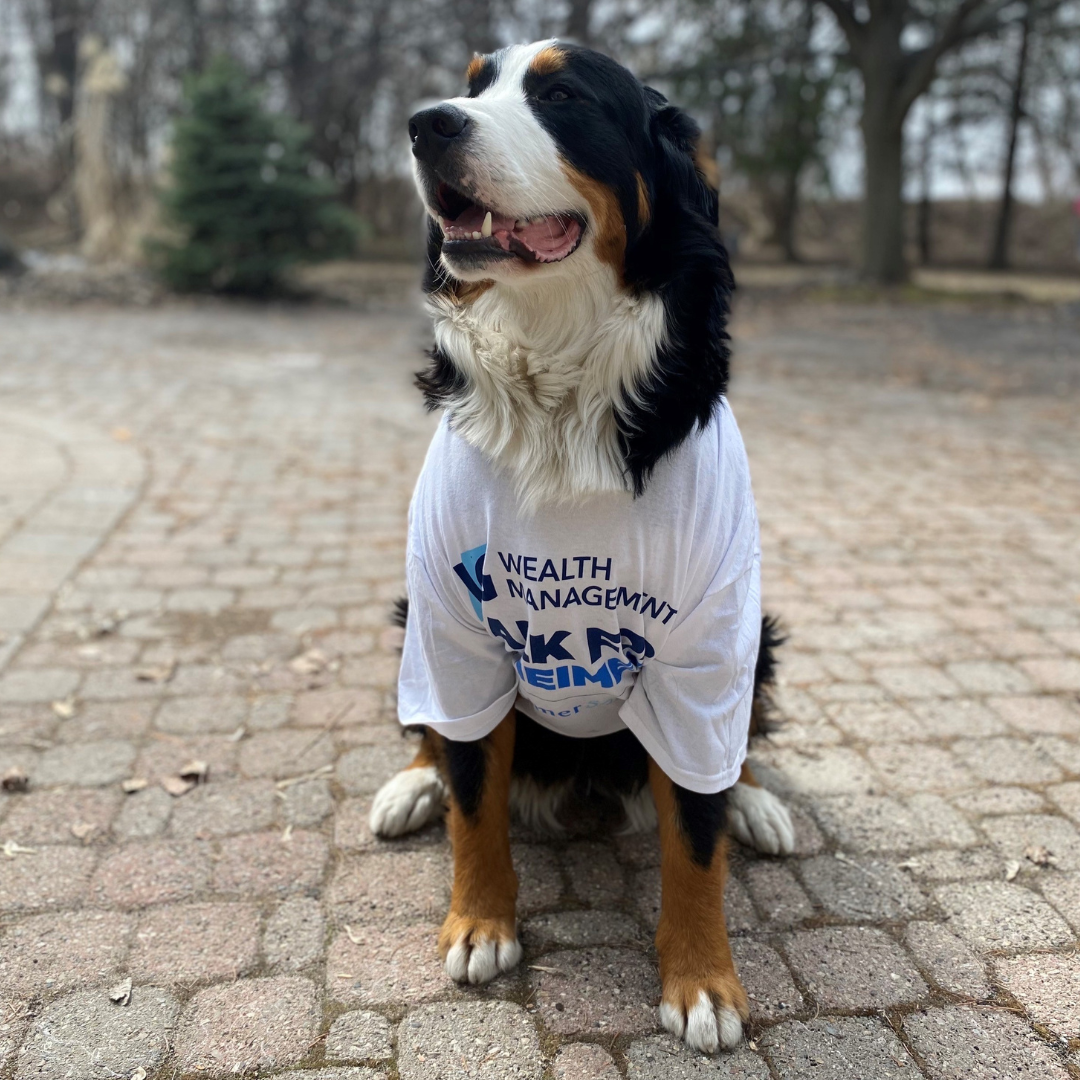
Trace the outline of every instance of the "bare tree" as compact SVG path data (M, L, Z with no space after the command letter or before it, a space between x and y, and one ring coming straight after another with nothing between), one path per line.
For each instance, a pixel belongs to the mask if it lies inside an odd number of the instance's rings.
M865 158L865 189L863 198L861 272L869 280L885 284L903 281L907 275L903 230L904 124L912 105L931 85L943 56L978 38L998 33L1014 19L1009 0L955 0L951 5L933 0L837 0L819 0L833 13L846 40L850 57L862 76L863 90L861 125ZM914 39L923 43L913 48L907 43Z
M990 269L1005 270L1009 263L1009 241L1013 216L1014 199L1013 186L1017 145L1020 126L1024 115L1024 100L1029 54L1029 45L1035 13L1035 4L1030 0L1024 6L1015 70L1012 80L1008 138L1003 167L1002 192L996 223L993 243L988 263Z

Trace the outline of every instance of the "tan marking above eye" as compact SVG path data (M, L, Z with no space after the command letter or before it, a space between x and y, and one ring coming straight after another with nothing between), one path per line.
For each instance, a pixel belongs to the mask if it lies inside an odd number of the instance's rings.
M547 75L561 71L565 68L567 59L565 53L556 46L547 46L535 55L529 66L530 73L538 75Z
M484 60L483 56L479 54L475 54L470 61L466 70L466 79L470 83L479 76L484 66Z

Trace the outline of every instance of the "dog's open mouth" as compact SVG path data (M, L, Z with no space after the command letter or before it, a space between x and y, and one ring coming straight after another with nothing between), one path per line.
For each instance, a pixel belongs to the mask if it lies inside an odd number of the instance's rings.
M579 245L585 229L585 222L579 215L570 211L529 218L517 218L482 206L445 182L440 182L437 190L438 208L444 235L444 249L449 254L481 253L485 250L494 255L513 255L531 262L552 263L561 261L574 252Z

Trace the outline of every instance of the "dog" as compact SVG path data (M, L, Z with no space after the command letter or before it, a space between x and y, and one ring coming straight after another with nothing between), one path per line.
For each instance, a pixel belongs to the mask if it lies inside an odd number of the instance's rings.
M403 835L445 813L454 856L453 900L437 943L450 977L483 984L520 961L508 824L511 807L534 824L559 829L559 806L574 787L612 795L622 802L629 827L660 829L663 906L656 937L662 987L661 1022L693 1047L709 1053L738 1044L749 1007L731 958L723 915L728 833L766 853L793 851L793 821L782 802L757 784L745 760L747 740L767 718L778 631L761 613L758 526L743 445L726 399L729 347L726 325L733 281L718 229L718 191L694 121L614 61L595 51L551 39L473 58L467 72L468 94L419 111L408 122L416 184L427 212L426 292L436 334L429 365L417 378L427 405L443 411L410 507L399 720L424 732L414 763L380 788L371 811L371 830L382 838Z

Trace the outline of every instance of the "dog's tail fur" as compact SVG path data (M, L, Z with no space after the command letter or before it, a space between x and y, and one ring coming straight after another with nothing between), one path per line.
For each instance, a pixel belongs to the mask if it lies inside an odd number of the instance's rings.
M758 657L756 662L749 736L768 735L777 725L773 695L777 664L776 650L788 639L782 631L778 619L774 616L767 614L763 616Z

